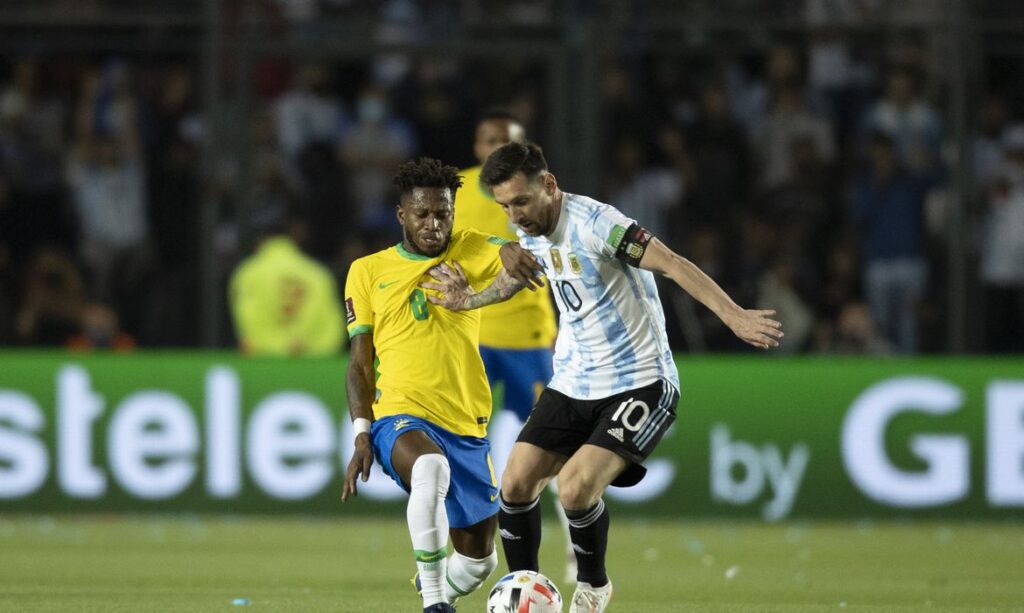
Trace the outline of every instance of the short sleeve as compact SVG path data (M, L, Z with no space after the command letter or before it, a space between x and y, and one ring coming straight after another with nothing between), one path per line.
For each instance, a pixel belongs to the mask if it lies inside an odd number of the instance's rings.
M628 229L636 222L622 213L614 207L606 204L599 204L586 220L581 238L586 246L606 259L613 259L626 235Z
M458 261L466 274L471 286L477 289L487 286L495 279L502 269L502 265L499 254L501 247L509 241L499 237L480 232L475 230L467 229L464 233L458 249L453 259Z
M345 289L345 315L348 334L350 338L365 333L372 333L374 325L374 315L372 309L370 291L371 286L369 269L364 260L356 260L350 267Z

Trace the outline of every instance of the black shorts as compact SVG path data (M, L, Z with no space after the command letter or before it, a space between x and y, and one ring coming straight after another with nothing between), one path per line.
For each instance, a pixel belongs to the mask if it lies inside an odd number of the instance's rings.
M545 388L516 440L535 445L543 449L569 457L586 443L610 450L627 460L632 465L612 484L623 487L637 484L646 472L640 465L650 454L676 418L675 409L680 396L675 387L666 381L660 380L652 384L605 398L593 400L574 399L550 388Z

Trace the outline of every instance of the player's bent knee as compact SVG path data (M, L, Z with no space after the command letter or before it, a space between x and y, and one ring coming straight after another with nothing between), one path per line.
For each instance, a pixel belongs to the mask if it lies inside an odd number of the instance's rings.
M442 498L447 495L450 482L450 468L447 458L440 454L430 453L419 456L413 465L410 486L412 490L436 491Z
M543 486L524 478L518 478L513 474L507 472L502 476L501 489L501 495L506 502L515 503L525 503L536 499Z
M563 507L568 510L582 510L590 508L600 499L602 492L598 491L585 479L578 477L576 478L560 480L559 489L559 499Z

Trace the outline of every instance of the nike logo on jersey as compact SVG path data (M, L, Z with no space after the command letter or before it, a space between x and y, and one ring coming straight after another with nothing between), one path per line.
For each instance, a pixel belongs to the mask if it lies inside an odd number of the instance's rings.
M397 283L397 281L394 281L386 283L381 283L378 285L379 289L385 289L391 285L395 283Z

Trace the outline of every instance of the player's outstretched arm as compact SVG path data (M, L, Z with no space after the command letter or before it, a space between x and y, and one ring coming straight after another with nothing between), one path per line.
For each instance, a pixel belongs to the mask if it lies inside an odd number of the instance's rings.
M368 480L373 462L373 455L371 434L366 430L373 419L371 405L375 392L374 353L372 332L357 335L352 338L350 360L347 372L347 393L350 415L356 427L355 451L348 467L341 497L344 503L350 495L357 496L357 478L361 475L363 482Z
M427 299L431 302L454 311L470 310L507 300L523 288L524 284L515 279L503 268L490 286L480 292L475 292L470 285L461 266L455 261L453 267L443 263L431 269L430 273L435 282L425 282L420 284L421 287L438 291L439 295L428 294Z
M758 348L767 349L778 346L778 339L783 338L782 323L769 317L776 314L774 310L752 310L744 309L735 303L717 283L690 261L674 252L656 238L652 238L647 245L639 264L643 269L662 274L670 278L684 290L715 313L740 339Z

